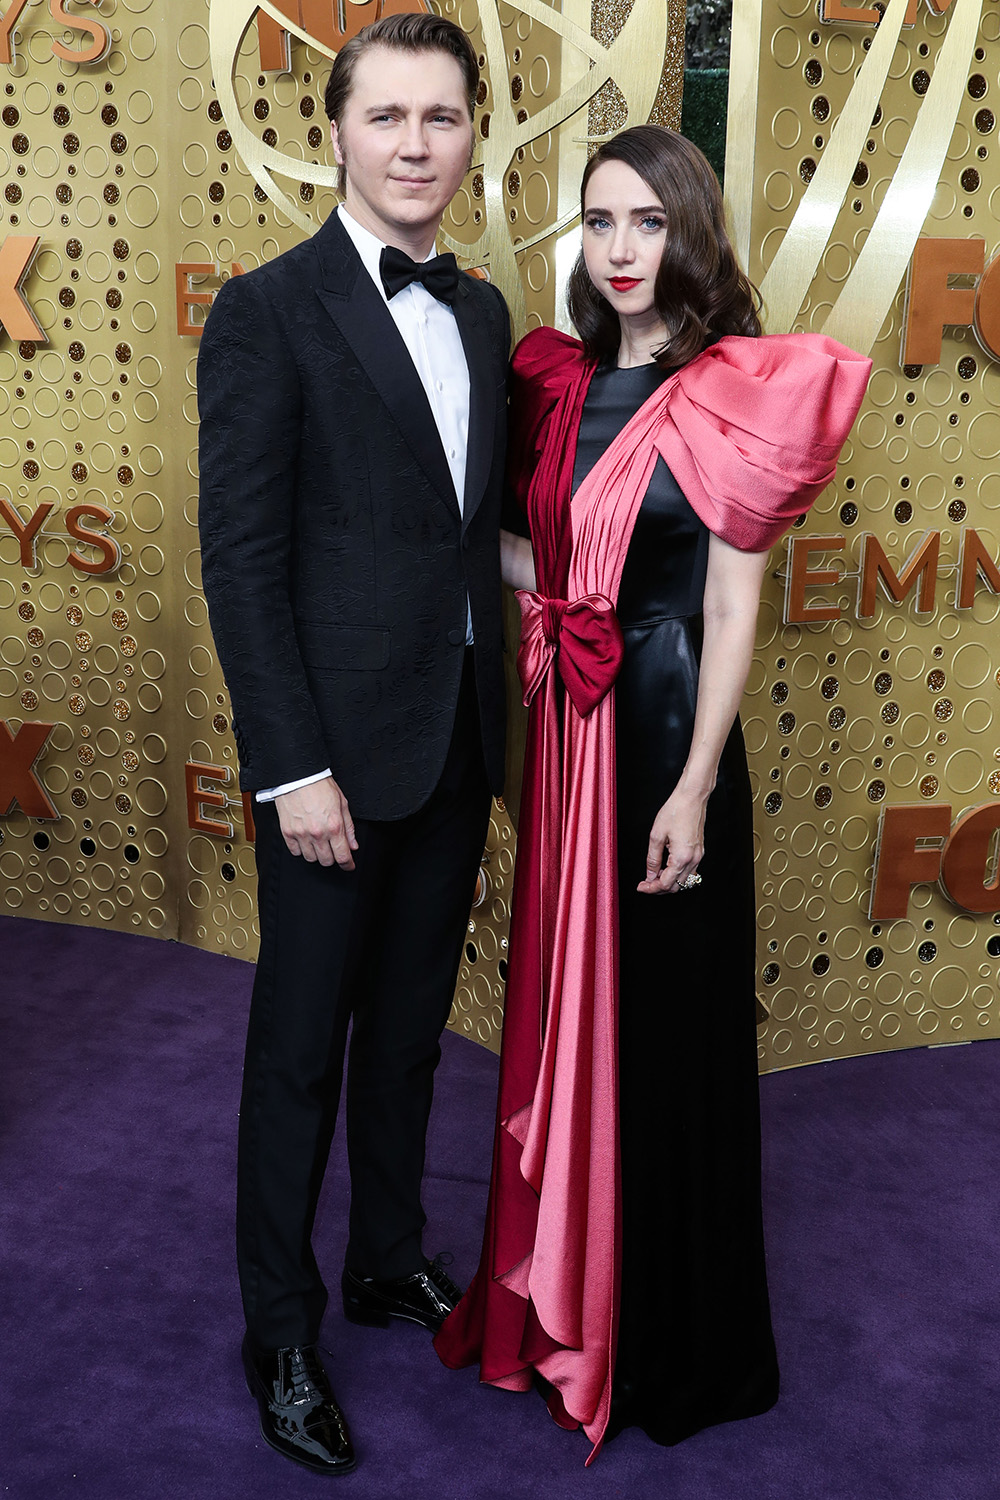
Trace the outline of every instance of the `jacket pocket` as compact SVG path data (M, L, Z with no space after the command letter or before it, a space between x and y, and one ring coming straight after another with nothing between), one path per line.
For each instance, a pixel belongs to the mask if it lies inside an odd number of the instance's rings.
M297 627L303 661L309 668L320 671L379 670L387 667L390 657L390 631L384 627L350 626L299 621Z

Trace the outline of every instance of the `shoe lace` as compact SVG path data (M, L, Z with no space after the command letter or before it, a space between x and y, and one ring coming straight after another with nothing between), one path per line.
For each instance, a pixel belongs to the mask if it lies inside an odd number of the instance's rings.
M304 1404L321 1407L326 1421L336 1427L343 1441L347 1441L347 1429L343 1415L336 1403L326 1372L315 1347L308 1346L292 1350L288 1361L287 1374L292 1393L291 1404Z
M450 1252L444 1251L438 1253L428 1264L428 1275L441 1291L456 1301L461 1297L461 1290L447 1273L445 1268L450 1267L454 1262L454 1255Z
M314 1347L295 1348L290 1355L287 1368L287 1377L291 1390L292 1403L296 1403L326 1399L328 1394L328 1382L325 1371Z

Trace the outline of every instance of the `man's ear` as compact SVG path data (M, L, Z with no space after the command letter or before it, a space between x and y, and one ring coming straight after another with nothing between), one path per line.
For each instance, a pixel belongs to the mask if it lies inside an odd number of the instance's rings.
M340 167L346 163L340 143L337 125L335 121L331 121L330 126L331 139L333 144L334 158L336 162Z

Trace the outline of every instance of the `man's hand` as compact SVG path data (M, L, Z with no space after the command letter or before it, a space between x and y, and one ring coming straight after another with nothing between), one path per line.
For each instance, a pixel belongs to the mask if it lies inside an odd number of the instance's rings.
M309 861L330 867L335 863L345 870L353 870L355 866L353 855L358 846L346 798L331 776L278 796L275 800L281 831L289 851Z

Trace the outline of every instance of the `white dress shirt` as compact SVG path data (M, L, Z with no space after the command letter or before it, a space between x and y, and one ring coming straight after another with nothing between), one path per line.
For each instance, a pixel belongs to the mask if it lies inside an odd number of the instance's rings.
M376 289L386 303L423 385L446 457L460 512L464 513L464 495L468 441L470 385L465 353L452 307L435 299L420 282L413 282L389 300L381 281L380 259L384 243L353 219L342 203L336 211ZM256 800L263 802L331 776L329 767L315 775L256 792ZM471 608L467 614L467 644L472 644ZM427 260L436 253L433 248Z

